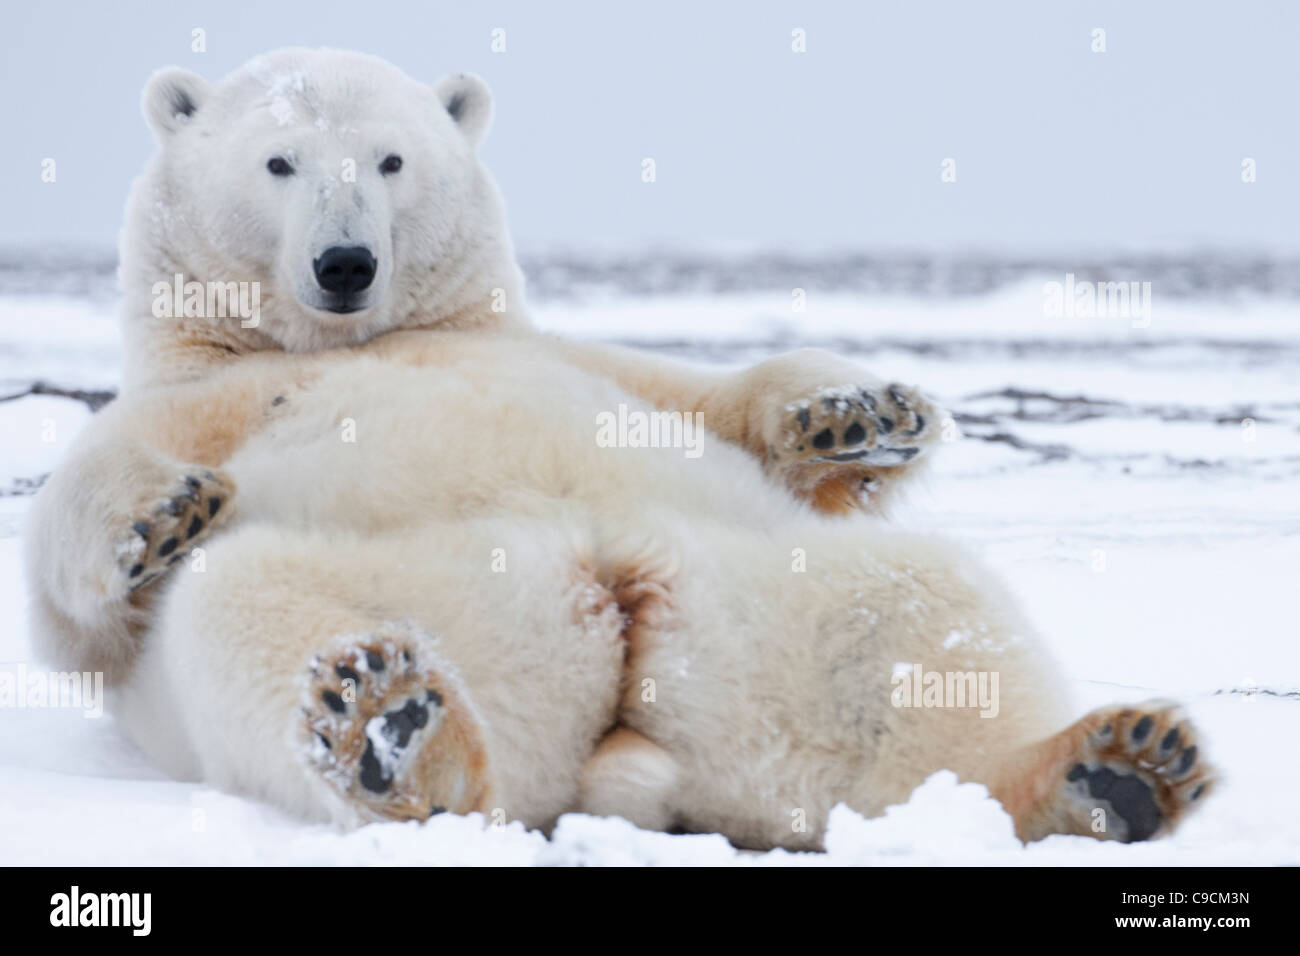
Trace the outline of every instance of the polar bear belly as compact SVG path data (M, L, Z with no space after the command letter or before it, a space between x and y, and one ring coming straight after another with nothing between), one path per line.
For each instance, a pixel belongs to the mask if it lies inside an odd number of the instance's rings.
M545 515L561 509L595 518L605 514L622 525L652 518L659 509L760 526L803 509L765 478L758 463L747 454L707 434L699 457L689 457L683 447L611 447L598 441L600 415L650 414L654 410L609 382L562 365L538 361L521 366L498 359L423 369L368 358L332 370L272 410L270 423L241 448L225 466L236 479L238 518L313 530L336 529L365 534L408 529L414 523L506 513Z

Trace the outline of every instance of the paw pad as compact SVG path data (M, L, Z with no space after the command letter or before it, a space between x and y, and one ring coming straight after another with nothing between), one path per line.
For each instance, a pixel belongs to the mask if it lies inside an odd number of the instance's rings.
M775 460L788 462L841 463L856 462L881 465L901 465L916 457L936 435L930 424L937 416L930 403L917 393L898 384L881 389L872 389L855 386L822 390L810 398L787 406L788 418L770 456Z
M190 542L205 534L213 526L213 519L234 487L229 479L205 468L180 476L177 484L153 508L147 517L133 521L117 547L119 561L128 591L138 590L158 578L167 567L181 560L185 552L181 550L181 542Z

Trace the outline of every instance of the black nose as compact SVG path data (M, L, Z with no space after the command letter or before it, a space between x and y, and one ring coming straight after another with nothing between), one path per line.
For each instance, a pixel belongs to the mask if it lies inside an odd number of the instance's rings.
M316 278L321 288L329 292L347 294L358 292L370 286L375 275L377 261L367 248L362 246L336 247L327 248L313 263Z

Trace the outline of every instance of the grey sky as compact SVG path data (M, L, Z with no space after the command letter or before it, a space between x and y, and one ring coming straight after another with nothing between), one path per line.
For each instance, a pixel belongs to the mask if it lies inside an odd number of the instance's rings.
M9 3L0 48L5 146L0 152L0 244L114 241L128 184L153 146L138 109L139 90L153 68L176 63L215 79L257 53L283 45L348 47L379 54L429 82L454 69L479 72L495 90L498 117L483 154L503 186L518 244L526 250L734 242L791 248L1132 249L1213 247L1286 252L1300 251L1300 3L1275 0L1076 2L1036 0L1021 2L793 2L513 3L321 2L65 2ZM192 28L206 29L207 53L190 52ZM791 52L791 29L807 30L807 53ZM41 183L41 160L57 160L57 183ZM1106 30L1107 53L1090 52L1091 30ZM657 183L641 182L642 158L656 159ZM954 157L958 182L940 183L940 164ZM1258 182L1242 184L1241 161L1256 159ZM507 53L491 53L491 30L505 29Z

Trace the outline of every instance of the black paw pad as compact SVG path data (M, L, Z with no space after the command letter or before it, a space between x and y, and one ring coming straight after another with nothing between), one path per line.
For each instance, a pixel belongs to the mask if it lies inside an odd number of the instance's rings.
M393 778L386 771L378 759L375 752L373 742L368 740L360 761L360 771L358 779L363 787L367 790L374 793L384 793L391 787Z
M1136 723L1131 732L1132 740L1136 743L1142 743L1150 734L1154 725L1154 720L1150 715L1144 716Z
M866 434L865 428L859 423L855 422L846 429L843 440L843 443L847 446L859 444L865 440Z
M1120 775L1105 766L1089 772L1080 764L1070 771L1070 780L1085 780L1089 795L1096 799L1107 801L1114 813L1118 815L1127 826L1126 842L1136 842L1150 839L1159 829L1162 818L1150 787L1136 775ZM1076 775L1081 768L1085 771Z
M429 718L428 707L414 699L410 699L401 708L384 713L384 735L393 741L399 749L408 745L415 731L427 725Z
M342 698L336 693L330 690L324 690L321 694L322 701L335 713L344 713L346 710L346 705Z
M387 745L388 756L382 761L375 748L374 738L367 735L367 744L360 761L359 783L367 790L374 793L383 793L391 788L393 780L393 755L398 754L408 745L417 730L426 726L430 720L428 706L415 699L409 699L402 707L384 713L380 733Z
M209 518L215 516L222 504L221 498L215 497L210 497L208 500L208 514Z
M818 449L823 450L831 448L835 442L833 434L829 428L825 428L814 436L812 440L813 446Z

